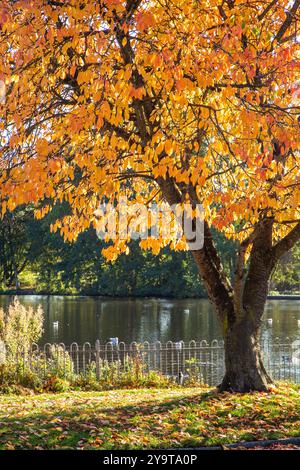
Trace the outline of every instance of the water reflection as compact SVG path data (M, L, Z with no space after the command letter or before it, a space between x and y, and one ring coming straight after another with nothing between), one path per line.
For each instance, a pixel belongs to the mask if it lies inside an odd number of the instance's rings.
M93 342L97 339L104 341L111 337L117 337L122 341L148 341L153 342L158 340L162 342L184 340L184 341L206 339L210 341L221 338L219 326L210 304L207 300L201 299L176 300L156 299L106 299L94 297L33 296L19 296L20 301L26 305L42 305L45 313L45 331L40 343L51 342L62 342L69 344L74 341L81 343L86 341ZM276 338L283 339L289 337L291 341L300 338L300 301L292 300L269 300L262 323L262 337L273 342ZM13 298L9 296L0 296L0 306L6 307Z

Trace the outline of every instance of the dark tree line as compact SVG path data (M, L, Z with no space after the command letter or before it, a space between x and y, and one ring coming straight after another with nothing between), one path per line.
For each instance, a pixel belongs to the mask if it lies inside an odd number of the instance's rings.
M67 208L62 206L55 209L54 213L41 220L34 219L32 207L22 207L6 215L0 222L0 283L2 291L10 290L31 289L37 292L54 293L76 293L113 296L146 296L191 297L204 296L205 292L195 265L190 262L190 252L174 252L166 248L156 257L150 252L141 251L137 242L131 242L129 255L122 254L115 263L108 263L101 254L103 243L97 237L93 229L81 234L75 243L66 243L59 234L50 233L49 224ZM298 244L293 251L283 258L273 275L270 289L281 292L300 291L300 248ZM234 244L219 234L216 234L219 251L223 254L223 262L228 275L232 277L234 270Z

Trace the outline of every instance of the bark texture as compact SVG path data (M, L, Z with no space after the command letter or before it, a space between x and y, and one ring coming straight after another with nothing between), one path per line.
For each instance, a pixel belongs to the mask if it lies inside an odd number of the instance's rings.
M259 343L259 329L251 319L247 318L247 313L242 318L236 321L228 329L224 339L225 351L225 375L219 387L221 391L247 392L252 391L266 391L272 382L264 367L261 355Z

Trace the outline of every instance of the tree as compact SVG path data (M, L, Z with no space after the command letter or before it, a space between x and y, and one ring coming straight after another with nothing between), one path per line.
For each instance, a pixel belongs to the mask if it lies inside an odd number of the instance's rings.
M30 205L25 206L23 205L18 207L13 211L7 211L0 222L0 283L3 283L7 288L14 286L17 292L21 287L20 277L25 270L32 268L34 263L43 256L47 245L45 242L49 233L49 226L42 222L33 218L34 208Z
M299 204L300 198L299 175L299 47L297 33L300 0L257 1L225 0L175 0L104 0L100 1L4 0L1 9L0 76L6 83L6 103L2 105L0 186L2 213L24 203L43 204L36 211L36 217L43 217L57 201L68 201L73 212L54 224L53 229L60 229L66 240L71 240L92 224L96 225L95 211L102 200L114 202L119 195L125 195L131 203L164 200L171 205L188 201L194 207L200 202L205 209L204 246L192 253L221 325L225 342L226 374L219 389L237 391L266 390L271 381L263 366L258 343L259 326L267 297L269 278L277 262L300 238ZM214 243L212 226L237 242L235 275L232 283L227 277ZM179 243L161 238L142 241L141 245L156 252L168 243L175 249L187 247L183 240ZM106 257L113 259L126 249L126 240L121 239L106 249Z
M5 284L8 287L14 285L17 291L20 287L19 276L24 270L29 260L30 249L32 244L29 237L27 221L30 216L30 209L21 208L13 212L6 212L0 225L0 282Z
M300 245L298 242L292 250L288 252L283 256L278 264L276 271L273 274L271 280L271 288L281 291L290 293L294 291L296 293L300 291Z

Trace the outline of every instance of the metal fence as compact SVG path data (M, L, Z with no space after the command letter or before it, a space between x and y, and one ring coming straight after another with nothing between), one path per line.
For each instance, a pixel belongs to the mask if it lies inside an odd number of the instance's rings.
M86 375L93 369L96 377L100 380L108 367L113 367L115 375L121 374L130 363L132 368L137 366L145 375L151 371L157 371L182 383L189 377L195 378L202 383L210 385L217 385L221 380L224 374L224 341L214 340L210 343L205 340L184 342L184 341L175 342L169 341L165 343L157 342L153 343L147 342L140 343L134 342L128 344L115 340L104 344L98 341L93 345L87 342L81 345L74 342L68 347L64 344L46 344L42 347L34 344L31 349L30 353L20 355L16 359L42 375L55 370L63 370L67 373ZM291 342L288 338L285 342L277 341L262 341L261 348L266 369L274 379L300 383L300 356L299 341Z

